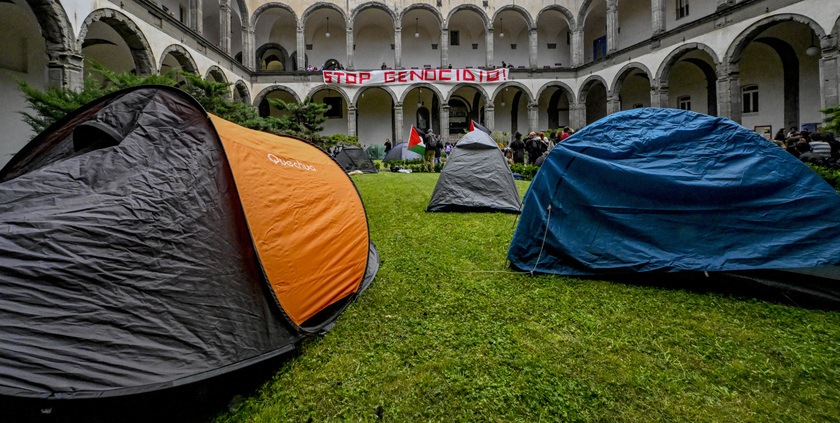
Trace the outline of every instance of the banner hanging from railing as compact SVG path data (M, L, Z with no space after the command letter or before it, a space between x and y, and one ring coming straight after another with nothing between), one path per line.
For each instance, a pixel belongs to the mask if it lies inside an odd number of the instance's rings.
M331 71L323 70L323 79L325 84L333 84L347 86L357 86L405 85L421 82L449 84L469 83L484 84L502 83L508 81L508 69L503 68L492 70L462 69L422 69L400 70L363 71L357 72L339 70Z

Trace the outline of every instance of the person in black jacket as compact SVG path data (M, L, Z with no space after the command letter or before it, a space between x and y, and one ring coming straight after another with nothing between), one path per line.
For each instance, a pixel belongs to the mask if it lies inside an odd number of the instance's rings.
M522 140L522 135L517 131L514 135L514 138L510 145L512 152L512 156L514 163L524 163L525 159L525 144Z

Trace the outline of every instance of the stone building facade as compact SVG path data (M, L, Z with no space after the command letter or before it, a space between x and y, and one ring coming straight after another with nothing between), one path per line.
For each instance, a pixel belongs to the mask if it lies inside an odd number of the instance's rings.
M567 126L579 128L611 113L638 107L683 108L732 119L763 134L785 127L817 126L822 120L821 109L839 105L840 75L840 1L810 0L478 0L373 1L149 0L5 0L0 3L0 82L3 134L0 138L0 164L4 163L33 136L18 114L27 108L14 81L22 79L37 87L80 87L92 61L116 71L130 70L143 75L180 68L213 80L233 83L234 99L259 106L261 114L280 114L265 101L270 97L296 102L306 97L333 105L324 133L358 135L363 144L383 144L385 139L404 140L412 124L455 138L474 120L507 134ZM358 70L375 69L498 68L504 63L511 66L507 83L443 85L425 82L397 86L349 87L323 83L321 71L307 71L307 67Z

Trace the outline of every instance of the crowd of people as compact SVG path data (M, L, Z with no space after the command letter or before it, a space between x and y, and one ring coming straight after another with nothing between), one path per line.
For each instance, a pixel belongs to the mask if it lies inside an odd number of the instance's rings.
M780 129L774 137L773 142L798 158L803 162L836 168L840 167L840 141L836 140L834 134L830 132L810 132L806 130L797 131L796 127L792 127L789 132L785 133L784 129Z
M575 133L570 127L566 127L561 131L559 130L552 132L547 136L545 132L530 132L525 139L519 132L515 133L508 149L505 150L505 154L510 164L520 163L523 164L531 164L540 167L548 154L556 145Z

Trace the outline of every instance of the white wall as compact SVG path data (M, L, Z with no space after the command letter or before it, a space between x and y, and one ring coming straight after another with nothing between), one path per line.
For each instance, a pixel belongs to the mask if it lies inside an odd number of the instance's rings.
M617 13L618 17L618 27L616 45L619 50L648 39L652 35L651 20L651 0L620 0L618 3Z
M363 91L364 97L359 97L357 106L358 120L357 134L359 138L359 142L364 146L368 146L376 144L385 146L384 145L386 139L392 139L392 110L393 112L391 95L381 89L374 88Z
M0 127L2 131L0 138L0 168L36 134L23 121L23 116L19 113L27 109L24 98L14 79L20 79L39 89L46 89L46 67L47 59L44 39L40 36L40 29L29 7L8 3L0 3L0 90L3 94L0 104Z
M670 74L668 108L679 109L679 98L685 96L690 96L691 100L691 110L700 113L708 113L706 83L705 76L701 70L695 65L685 61L681 61L674 65Z

